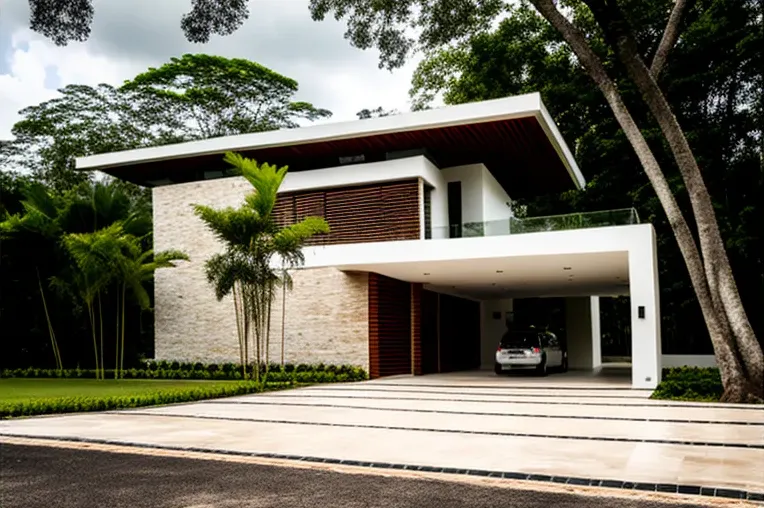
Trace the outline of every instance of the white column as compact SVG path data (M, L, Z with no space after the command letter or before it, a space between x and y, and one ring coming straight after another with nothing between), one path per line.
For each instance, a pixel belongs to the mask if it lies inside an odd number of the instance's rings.
M654 229L645 227L628 252L630 291L632 343L632 388L654 389L661 380L661 346L659 290L657 256ZM642 316L639 315L642 307Z
M513 307L513 299L503 299L499 300L487 300L481 302L481 369L493 369L495 362L495 353L498 345L507 328L505 321L507 313L512 311Z
M593 366L593 337L592 315L589 297L567 297L565 301L566 331L568 360L569 369L577 370L591 370Z
M601 349L601 335L600 312L600 300L598 296L591 296L590 300L591 320L592 368L596 370L600 368L602 364Z

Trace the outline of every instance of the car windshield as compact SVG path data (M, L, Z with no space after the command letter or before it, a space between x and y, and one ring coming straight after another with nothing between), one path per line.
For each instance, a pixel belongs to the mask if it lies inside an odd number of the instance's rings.
M502 337L500 345L503 348L524 348L539 347L540 341L538 332L527 331L529 332L508 332Z

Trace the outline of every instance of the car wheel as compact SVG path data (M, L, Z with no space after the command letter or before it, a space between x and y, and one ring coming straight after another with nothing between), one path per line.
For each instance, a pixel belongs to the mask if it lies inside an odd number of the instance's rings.
M542 359L541 363L536 367L536 374L540 376L547 376L548 372L547 365L547 360L545 356Z
M568 359L567 354L564 354L562 361L561 368L560 366L560 371L564 373L568 371Z
M496 375L502 375L504 372L501 366L497 361L495 364L494 370Z

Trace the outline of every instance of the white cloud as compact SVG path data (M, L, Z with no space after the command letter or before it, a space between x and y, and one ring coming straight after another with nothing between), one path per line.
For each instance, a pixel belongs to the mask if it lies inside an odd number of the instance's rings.
M393 73L377 68L377 52L356 50L343 38L344 24L333 20L315 22L310 19L307 0L259 0L252 3L252 16L239 31L228 37L218 37L204 45L194 45L185 41L178 25L188 5L164 4L157 8L156 0L131 0L131 2L95 2L96 14L90 41L59 47L25 27L26 13L20 12L13 16L15 25L3 27L11 34L11 50L6 52L7 65L0 64L0 139L9 138L12 125L19 119L17 112L22 108L56 97L56 91L46 87L46 70L57 73L58 85L107 83L117 85L149 67L160 65L171 57L187 52L201 52L254 60L298 81L300 88L297 98L335 112L331 121L355 120L355 113L361 109L379 107L404 111L409 109L408 90L416 61Z
M18 111L25 107L51 99L59 95L55 89L46 88L46 70L55 71L60 85L75 84L95 85L102 82L114 84L118 84L135 74L138 69L133 65L91 54L85 45L56 46L27 29L18 29L11 37L11 51L7 61L9 71L5 74L0 74L0 139L7 139L11 137L10 131L14 123L20 119Z

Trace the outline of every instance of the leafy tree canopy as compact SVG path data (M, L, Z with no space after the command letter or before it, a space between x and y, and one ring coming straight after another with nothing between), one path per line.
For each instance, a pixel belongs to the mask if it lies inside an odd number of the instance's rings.
M214 137L249 132L298 127L297 119L314 120L332 115L328 110L316 108L307 102L292 102L292 97L298 90L298 83L253 61L200 54L189 54L174 59L158 68L151 68L123 85L122 91L139 92L139 97L153 105L160 105L163 110L180 121L182 137L193 139Z
M74 171L75 157L218 136L298 126L298 120L311 120L331 115L329 111L314 107L311 103L293 101L292 97L298 90L297 82L251 61L203 55L185 55L155 69L150 69L119 87L103 84L97 86L69 85L60 90L60 97L21 110L22 119L12 129L15 140L0 143L0 167L25 169L59 189L72 188L88 178L87 174Z
M643 221L652 222L658 234L664 349L666 353L710 352L708 338L687 273L666 217L632 150L602 96L557 32L524 1L509 9L505 18L491 31L478 33L462 43L430 51L415 72L411 91L415 107L427 107L437 96L449 105L539 91L589 181L586 191L539 197L527 202L531 216L636 206ZM755 2L732 0L697 0L685 15L683 32L663 71L662 82L673 109L689 136L703 169L703 175L716 206L717 215L742 296L759 336L764 332L764 321L756 310L764 304L764 276L760 267L764 261L764 216L759 205L764 199L761 144L762 126L762 66L763 33ZM656 48L671 2L650 0L627 12L639 20L637 38L644 47ZM643 107L631 110L664 167L671 168L671 156L663 145L661 135ZM592 23L587 8L571 9L596 51L607 56L604 38ZM626 102L637 103L638 93L617 64L611 61L610 69ZM681 195L685 188L677 171L673 168L666 173L675 194ZM690 206L684 199L680 203L687 213Z
M71 42L84 41L88 39L94 14L93 0L29 0L30 8L30 28L52 40L57 45L65 45ZM230 35L244 23L249 15L248 0L191 0L191 10L182 16L180 25L187 39L192 42L201 43L208 42L212 35Z

